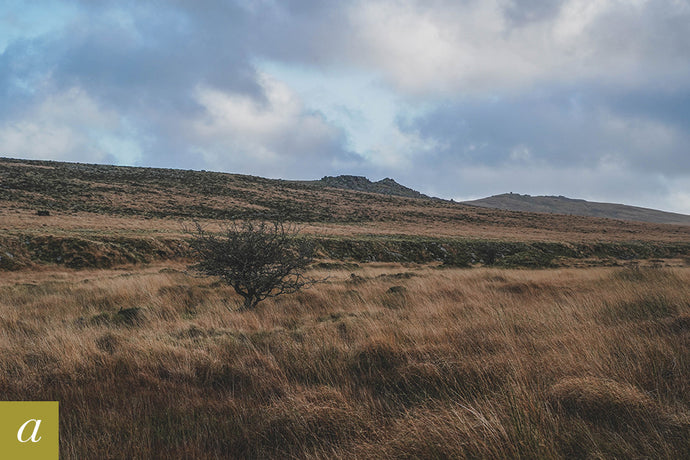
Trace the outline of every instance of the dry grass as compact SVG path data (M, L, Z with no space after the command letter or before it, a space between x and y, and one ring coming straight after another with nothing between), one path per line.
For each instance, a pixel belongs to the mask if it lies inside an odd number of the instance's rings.
M91 165L23 160L0 159L0 234L15 232L58 235L90 234L166 236L180 235L180 220L209 220L256 216L265 213L287 216L292 220L308 223L304 233L337 236L386 235L487 239L506 241L587 242L688 242L690 226L654 224L577 216L514 212L463 205L447 201L398 197L317 186L313 184L220 173ZM50 216L36 216L36 210L50 211Z
M61 406L61 458L519 458L690 458L690 269L605 269L532 271L439 269L430 267L371 264L351 271L331 270L329 283L297 294L267 301L248 314L227 311L240 301L228 288L185 274L184 267L173 265L110 271L27 271L4 274L0 281L0 399L60 400Z
M373 208L372 213L380 213L385 220L377 221L349 223L308 222L304 226L304 233L311 235L345 236L349 237L374 235L383 236L405 235L410 236L454 238L471 238L508 241L581 242L594 243L603 241L610 242L686 242L690 234L690 226L642 223L559 215L522 213L485 209L449 204L444 207L430 208L426 202L420 202L408 211L417 217L404 219L396 214L401 208L400 204L378 203L374 200L361 206ZM33 207L17 207L17 202L4 202L0 200L0 233L11 234L17 232L44 235L100 235L184 237L180 218L163 218L140 215L120 216L87 212L70 212L52 211L49 217L37 216ZM216 223L211 219L200 218L202 222ZM332 206L342 206L343 203L334 202ZM244 203L248 209L253 205Z

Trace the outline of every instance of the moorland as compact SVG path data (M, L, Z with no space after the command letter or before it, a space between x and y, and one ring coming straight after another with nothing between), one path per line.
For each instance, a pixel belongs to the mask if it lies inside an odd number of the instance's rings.
M483 209L442 200L345 190L314 182L293 182L219 173L0 159L0 400L60 400L60 457L66 458L689 458L690 450L690 226L656 224L574 216ZM251 312L230 312L241 300L230 288L188 269L191 260L184 224L197 220L212 232L225 220L279 216L302 226L301 236L315 241L318 257L309 274L327 281L297 293L266 300Z

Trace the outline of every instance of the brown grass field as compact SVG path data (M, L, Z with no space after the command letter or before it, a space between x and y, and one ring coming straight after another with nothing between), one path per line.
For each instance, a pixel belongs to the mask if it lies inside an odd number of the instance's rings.
M399 235L513 241L576 242L690 242L690 225L655 224L578 216L505 211L469 206L449 201L391 196L318 186L308 182L286 181L223 173L21 160L0 158L0 235L17 233L94 236L105 234L131 236L180 236L181 221L212 221L234 217L243 218L279 214L290 220L302 223L307 234L336 236ZM49 211L50 217L36 216L37 209Z
M476 208L448 201L388 196L230 174L0 159L0 400L56 400L60 402L60 452L63 459L143 459L286 458L391 459L499 458L668 459L690 458L690 227ZM328 281L298 293L267 300L250 312L234 312L241 299L228 287L189 272L183 224L196 220L214 230L224 218L252 218L279 214L300 225L304 236L321 242L319 257L310 274Z
M0 400L60 400L60 458L545 458L690 458L690 267L604 268L544 270L450 269L429 265L369 264L314 273L330 280L309 290L263 302L255 312L229 312L240 300L230 289L186 272L185 265L171 263L109 270L68 270L58 267L2 273L0 280Z

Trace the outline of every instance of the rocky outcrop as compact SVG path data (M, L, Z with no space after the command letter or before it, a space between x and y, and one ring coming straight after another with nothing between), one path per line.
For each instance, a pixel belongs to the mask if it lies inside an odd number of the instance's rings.
M338 176L326 176L317 182L323 185L329 187L366 192L415 198L429 198L428 196L400 184L391 178L387 178L374 182L363 176L344 175Z

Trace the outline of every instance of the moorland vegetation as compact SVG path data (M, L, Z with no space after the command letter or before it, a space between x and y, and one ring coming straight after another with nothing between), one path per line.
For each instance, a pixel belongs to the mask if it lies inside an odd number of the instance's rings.
M0 282L0 400L60 400L61 458L576 458L689 458L690 452L690 304L687 291L690 268L601 268L546 270L442 269L419 265L369 264L362 266L332 262L327 271L315 268L312 276L332 276L327 282L290 296L268 299L249 312L227 312L226 303L242 301L230 287L187 274L185 265L153 265L132 270L53 270L9 272Z
M338 189L323 185L214 173L0 159L0 400L60 400L60 458L690 458L690 227L483 209L445 201ZM229 285L191 270L193 245L180 224L196 220L217 236L226 217L251 221L279 214L300 225L318 260L305 268L304 277L327 280L303 291L267 299L247 311L235 311L245 300Z

